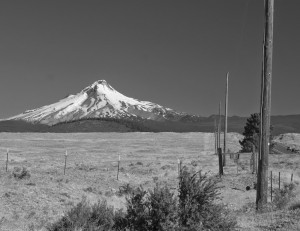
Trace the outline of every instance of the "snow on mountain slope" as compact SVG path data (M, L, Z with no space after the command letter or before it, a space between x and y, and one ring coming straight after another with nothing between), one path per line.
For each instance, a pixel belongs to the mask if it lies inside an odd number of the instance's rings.
M35 123L39 123L51 125L61 122L87 118L97 118L102 117L119 118L138 117L146 119L158 120L173 119L184 114L176 112L170 108L166 108L154 103L146 101L141 101L126 96L120 93L113 88L104 80L98 80L75 95L71 95L55 103L32 110L28 110L21 114L7 119L10 120L23 120Z

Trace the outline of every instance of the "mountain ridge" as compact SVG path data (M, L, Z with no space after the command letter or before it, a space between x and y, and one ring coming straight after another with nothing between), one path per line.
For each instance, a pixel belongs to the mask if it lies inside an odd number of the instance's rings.
M125 96L117 91L104 80L99 80L85 88L75 95L71 94L55 103L43 106L39 108L28 110L18 115L9 118L6 120L24 120L28 122L39 123L49 125L53 125L61 122L87 118L124 118L139 117L144 119L159 120L177 120L188 114L186 113L178 112L174 110L149 101L143 101Z
M202 117L201 121L197 122L167 121L158 121L141 119L137 120L120 119L112 118L94 118L77 120L59 123L52 126L41 124L33 124L25 121L13 120L0 121L0 132L40 132L63 133L86 132L214 132L214 117ZM271 123L273 127L273 135L277 135L287 133L300 133L300 115L290 115L288 116L271 116ZM228 117L228 132L235 132L242 133L248 117L231 116L233 117Z

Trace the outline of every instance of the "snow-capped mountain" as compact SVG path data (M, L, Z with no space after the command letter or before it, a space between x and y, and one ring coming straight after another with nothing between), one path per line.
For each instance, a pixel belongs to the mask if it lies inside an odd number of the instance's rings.
M177 112L173 110L151 102L146 101L142 101L125 96L117 91L104 80L98 80L75 95L71 95L55 103L32 110L28 110L21 114L8 118L8 120L24 120L29 122L46 124L49 125L53 125L61 122L70 121L87 118L140 118L154 120L176 120L181 118L187 114Z

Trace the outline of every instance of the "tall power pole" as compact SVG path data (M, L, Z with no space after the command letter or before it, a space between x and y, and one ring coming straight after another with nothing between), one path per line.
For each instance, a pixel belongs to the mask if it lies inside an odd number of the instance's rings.
M221 102L220 100L219 107L219 115L218 130L218 148L221 148Z
M215 154L217 154L218 145L217 132L217 128L216 117L214 120L214 130L215 144Z
M228 109L228 85L229 71L226 76L226 83L225 100L225 118L224 135L224 148L223 152L226 153L227 151L227 125ZM226 164L226 158L224 154L223 162L223 166L227 165Z
M257 188L256 203L257 209L261 208L267 203L268 181L268 162L269 148L270 126L271 99L271 92L272 70L273 43L273 30L274 8L274 0L265 0L265 26L263 46L263 67L262 76L261 109L261 116L260 143L258 163Z

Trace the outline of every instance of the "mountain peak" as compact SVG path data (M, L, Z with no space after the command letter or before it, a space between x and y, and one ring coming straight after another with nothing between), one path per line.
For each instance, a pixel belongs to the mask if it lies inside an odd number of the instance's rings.
M99 89L99 90L103 92L104 90L104 92L108 90L111 91L115 91L115 89L108 84L106 80L98 80L94 82L94 83L87 87L82 90L82 92L86 92L91 90L91 89L95 90L95 91Z
M101 85L105 86L109 85L106 80L99 80L95 81L92 85Z

